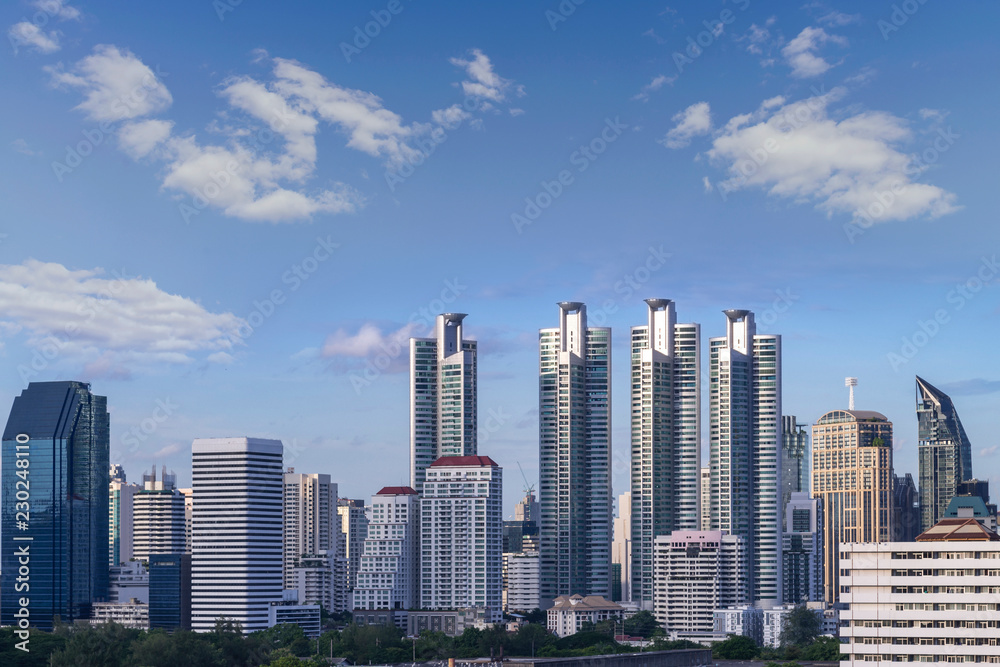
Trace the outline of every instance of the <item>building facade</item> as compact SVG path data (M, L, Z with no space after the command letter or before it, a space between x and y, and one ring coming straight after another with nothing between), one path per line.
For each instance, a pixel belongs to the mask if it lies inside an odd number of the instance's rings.
M611 332L609 328L587 326L586 306L578 302L560 302L559 307L560 327L540 330L539 397L539 475L541 582L541 605L547 608L559 595L582 594L610 597L611 585L612 496L611 491Z
M354 608L369 610L385 609L408 610L418 608L420 600L421 545L420 520L420 498L412 487L385 487L372 497L372 514L368 529L354 593Z
M578 633L585 622L595 624L610 620L618 622L624 620L624 608L615 602L609 601L600 596L582 596L577 594L572 596L558 596L547 612L547 629L559 637L564 637Z
M337 511L340 518L340 554L347 560L347 589L352 592L355 588L365 541L367 537L369 521L364 500L360 499L350 499L340 498L338 502Z
M792 493L802 492L809 493L811 484L811 463L809 457L809 437L807 429L803 426L797 423L797 418L793 415L782 415L781 484L782 493L781 508L785 507L789 501Z
M155 465L150 474L143 474L143 488L134 495L133 551L134 557L146 561L154 554L180 554L186 551L187 546L184 496L177 490L175 482L176 478L174 474L168 474L165 467L162 469L161 478L157 481Z
M537 550L507 555L507 592L506 607L508 611L530 612L540 608L539 584L540 580L540 558Z
M700 356L700 326L696 324L677 324L674 303L667 299L647 299L647 324L631 328L631 556L632 600L648 611L653 609L653 544L656 537L677 530L698 530L700 526L700 416L701 394Z
M440 457L453 456L472 456L477 454L477 343L473 340L466 340L463 335L463 321L467 314L455 313L437 315L433 338L410 338L410 487L421 493L427 468Z
M169 554L152 554L149 558L149 583L148 612L150 629L161 628L167 630L183 629L188 631L191 626L191 555L182 552Z
M109 498L109 566L115 566L128 561L133 557L133 537L134 495L143 487L134 483L127 483L125 471L121 465L113 464L110 469Z
M487 622L498 622L502 617L502 468L488 457L482 456L441 457L427 469L420 510L421 540L421 577L420 608L433 610L486 609Z
M839 588L838 561L841 544L888 542L892 534L891 520L893 509L892 425L883 414L874 411L834 410L823 415L813 427L813 494L823 502L824 600L829 604L837 603Z
M73 381L33 382L14 400L3 436L0 469L0 514L4 523L0 538L0 624L10 626L28 614L31 626L51 631L55 615L67 623L91 617L91 604L107 598L109 581L109 510L110 454L109 421L106 397L91 394L89 384ZM30 559L30 597L24 581L17 582L21 557ZM30 600L27 606L19 604L23 598Z
M269 605L282 600L283 550L283 476L282 467L283 445L277 440L238 437L195 439L192 446L193 514L193 538L191 600L191 629L198 632L212 631L219 617L239 622L246 633L268 628Z
M807 492L793 492L786 504L782 554L783 566L783 602L788 605L803 602L817 602L824 599L823 577L824 571L822 530L823 526L822 501L817 498L810 498Z
M619 591L619 595L612 600L619 602L632 602L632 496L631 492L625 492L618 497L618 515L614 521L612 551L612 564L617 566L618 581L616 586L612 586Z
M303 556L336 555L340 545L340 518L337 513L338 485L332 482L329 474L310 474L296 473L290 468L283 474L283 511L284 523L283 546L283 570L284 588L289 589L296 587L293 570Z
M749 603L775 604L781 601L781 468L780 464L781 428L781 336L757 334L753 313L746 310L726 310L726 336L710 339L710 412L711 528L744 538L746 544Z
M973 478L972 469L972 447L961 421L950 397L917 375L916 380L918 432L919 485L921 518L921 530L927 530L943 517L951 498L956 495L959 483Z

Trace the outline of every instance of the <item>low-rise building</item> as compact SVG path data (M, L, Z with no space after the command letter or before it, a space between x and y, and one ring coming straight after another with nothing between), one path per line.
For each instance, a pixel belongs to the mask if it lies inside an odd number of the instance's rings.
M110 568L108 601L116 603L121 602L126 602L133 598L143 603L149 603L149 572L142 562L138 560L133 560Z
M126 628L149 630L149 614L148 605L132 597L128 602L117 603L105 602L92 603L91 623L97 625L109 622L115 622Z
M570 596L560 596L555 599L553 606L547 610L547 626L549 630L561 638L579 632L583 624L587 622L595 624L608 620L624 621L624 610L621 605L607 600L601 596L582 596L577 594Z
M713 612L713 633L724 638L730 635L745 636L752 638L757 644L761 644L763 639L763 615L762 610L751 605L741 605L733 607L718 609Z

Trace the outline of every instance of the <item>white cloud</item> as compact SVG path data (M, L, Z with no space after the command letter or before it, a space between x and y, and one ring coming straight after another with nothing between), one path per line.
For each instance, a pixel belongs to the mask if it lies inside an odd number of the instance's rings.
M158 364L186 364L195 361L195 355L231 351L239 339L240 319L231 313L212 313L191 299L162 291L152 280L132 277L116 272L109 279L102 269L71 270L58 263L46 263L30 259L18 265L0 265L0 310L7 326L0 327L0 336L9 337L24 335L28 346L37 350L52 363L82 364L89 375L128 375L132 369Z
M821 24L833 27L839 27L855 23L860 22L861 18L860 14L846 14L836 11L832 11L816 20Z
M880 220L904 220L920 216L937 217L957 210L954 194L933 185L918 183L912 179L922 171L912 157L898 148L913 137L905 121L885 112L859 112L839 120L829 116L828 107L847 93L843 88L837 88L801 102L788 104L780 97L766 101L756 112L733 117L716 136L707 155L712 162L725 167L730 177L717 185L723 192L754 187L765 189L770 195L802 202L813 202L828 214L851 213L856 216L889 192L893 201L880 216Z
M806 27L782 49L782 53L787 63L792 69L792 76L799 78L807 78L821 75L833 66L814 52L827 43L832 43L842 46L847 46L847 40L841 36L828 34L822 28Z
M166 109L173 102L170 93L148 66L127 50L123 51L112 45L97 45L93 54L76 63L70 71L64 71L61 65L45 68L52 76L53 85L80 89L86 99L75 108L86 113L90 119L99 122L133 119Z
M672 120L676 124L660 142L668 148L677 149L687 146L694 136L708 133L711 129L710 108L708 102L698 102L673 116Z
M472 58L468 60L454 57L449 60L454 65L464 69L469 79L461 82L463 92L470 97L487 99L498 103L506 101L510 94L520 97L526 94L523 86L514 84L511 80L503 78L495 73L490 59L480 49L471 49Z
M464 109L459 104L455 104L445 109L436 110L432 112L432 119L435 123L448 129L452 129L458 127L463 122L472 118L472 114Z
M80 11L74 7L67 4L62 0L34 0L33 5L51 16L56 17L62 20L78 20L80 17Z
M17 138L12 143L14 150L25 155L32 156L38 156L42 155L42 151L36 151L31 148L23 138Z
M11 26L8 31L8 36L16 55L19 46L24 46L45 54L56 52L61 48L59 43L60 35L59 31L52 31L46 32L37 26L27 21L22 21Z
M632 100L643 101L647 101L651 93L657 91L667 84L672 85L678 76L667 76L662 74L653 78L650 83L643 86L640 92L631 98Z
M118 136L120 148L134 159L139 159L145 157L169 138L173 125L171 121L155 120L146 120L142 121L130 122L121 127Z
M320 358L332 360L337 367L343 368L362 367L367 360L377 364L382 373L401 373L408 372L409 338L426 334L426 327L418 323L409 323L394 331L383 332L380 327L372 323L365 323L353 334L341 329L328 336L319 354ZM386 361L374 361L379 357L386 356Z

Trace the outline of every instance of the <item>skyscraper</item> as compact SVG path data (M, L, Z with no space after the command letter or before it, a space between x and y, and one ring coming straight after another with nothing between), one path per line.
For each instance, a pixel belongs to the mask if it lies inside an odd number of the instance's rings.
M843 543L889 542L892 536L891 523L893 507L892 424L880 412L855 410L834 410L823 415L813 427L813 495L823 501L824 600L830 604L837 602L839 593L839 546Z
M972 478L971 444L952 401L950 397L917 375L916 380L918 429L919 487L921 514L921 529L926 531L943 517L951 498L955 495L959 484Z
M559 327L540 330L539 432L539 477L541 577L541 604L547 608L557 596L577 594L609 597L611 592L611 541L612 533L611 458L610 329L602 327L588 328L585 304L577 302L560 302L559 307Z
M809 436L805 427L798 424L795 415L782 415L781 481L782 494L781 505L783 509L789 501L792 493L803 492L808 493L810 488Z
M426 469L438 458L446 456L468 456L477 454L477 341L464 339L462 322L467 315L459 313L446 313L437 316L433 338L410 338L410 441L411 487L421 493Z
M486 608L486 622L498 622L502 617L502 468L488 457L482 456L441 457L428 468L420 510L421 532L421 608L435 610L453 610L473 608Z
M633 552L632 531L632 492L625 492L618 497L618 515L614 520L613 528L612 563L617 566L618 585L613 584L613 588L619 592L616 602L632 602L632 556Z
M51 631L56 614L65 622L89 618L92 603L107 597L109 581L109 422L106 397L91 394L90 384L73 381L31 383L13 402L2 443L2 560L0 582L0 624L16 626L26 613L31 626ZM20 566L28 567L30 580L18 582Z
M653 609L653 580L654 538L678 530L696 530L700 528L699 500L700 490L700 324L677 324L674 303L667 299L647 299L647 324L631 328L632 353L631 358L631 480L632 600L648 611Z
M109 566L115 566L128 561L133 557L133 536L134 496L142 487L134 483L127 483L125 471L121 465L113 464L110 470L109 497Z
M151 554L183 554L186 550L185 498L176 488L176 475L167 473L165 465L159 481L156 477L155 465L150 474L143 474L143 487L134 497L133 552L136 558L148 561Z
M417 608L420 603L420 499L412 487L385 487L372 497L372 514L357 577L354 599L354 608L368 610L383 609L404 610Z
M282 601L283 474L282 469L283 444L277 440L238 437L197 439L192 444L193 534L191 612L192 631L210 632L220 616L239 623L245 633L268 628L269 604Z
M291 467L283 476L284 493L283 512L284 521L283 553L284 589L296 588L293 570L303 556L336 556L340 545L340 518L337 513L338 485L332 482L329 474L308 474L296 473Z
M337 510L341 522L340 541L340 555L346 559L347 587L350 591L355 588L365 541L368 534L368 521L364 500L339 498Z
M712 527L743 538L746 543L749 602L781 602L781 470L779 461L781 440L781 336L756 333L753 313L746 310L726 310L727 336L710 339L710 446Z
M808 492L792 492L789 502L785 505L785 522L783 534L783 602L787 604L797 604L804 601L818 602L824 599L823 576L822 501L817 498L810 498Z

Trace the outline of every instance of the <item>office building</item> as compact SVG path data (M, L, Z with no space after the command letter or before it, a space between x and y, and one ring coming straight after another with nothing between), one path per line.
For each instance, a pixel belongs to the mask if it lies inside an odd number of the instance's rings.
M746 544L749 603L778 604L781 599L781 468L780 464L781 430L781 336L757 333L753 313L746 310L726 310L726 336L710 339L710 403L711 528L744 538Z
M340 553L347 561L347 587L349 591L353 591L356 585L361 559L364 549L364 542L368 533L368 517L366 511L364 500L347 499L341 498L338 502L337 511L341 521L340 544Z
M785 510L785 523L782 538L783 603L792 605L802 602L816 602L824 599L823 580L823 546L822 529L823 525L822 502L819 498L810 498L807 492L792 492Z
M611 400L610 383L611 361L611 332L609 328L587 326L586 306L578 302L563 302L559 304L559 327L540 330L539 407L539 475L541 582L541 605L547 608L557 596L577 594L610 597L611 585L612 496L611 491Z
M133 557L133 520L134 512L133 503L134 495L143 487L134 483L127 483L125 471L121 465L113 464L110 470L109 497L109 566L115 566L128 561Z
M618 515L614 521L612 549L612 563L617 573L617 582L613 582L613 588L619 592L619 596L612 596L614 601L621 602L632 602L632 493L625 492L618 497Z
M91 394L89 384L73 381L33 382L14 399L3 437L0 488L2 526L0 533L0 625L17 625L19 614L29 614L31 627L51 631L55 615L65 623L90 618L92 602L107 599L109 580L109 509L110 455L109 422L106 397ZM30 597L16 581L23 556L30 558ZM19 502L31 502L27 513ZM19 604L26 596L30 605Z
M919 486L922 530L927 530L943 517L949 502L956 493L960 483L973 478L971 444L953 403L950 397L917 375L916 382L918 430Z
M510 612L530 612L540 608L539 584L540 580L540 559L538 551L528 551L520 553L510 554L507 558L507 586L506 609Z
M185 519L185 549L186 553L190 554L192 550L192 528L193 506L193 489L189 488L181 488L177 490L184 497Z
M781 507L784 508L789 501L792 493L802 492L809 493L811 481L810 476L811 464L809 458L809 435L805 426L798 424L795 415L782 415L781 484L782 492Z
M714 612L719 609L736 607L747 603L746 544L742 537L728 534L723 531L675 531L669 535L657 537L655 541L655 585L654 612L657 620L672 638L692 638L714 636Z
M316 639L320 636L321 628L321 609L319 604L301 604L298 600L296 590L285 590L283 594L281 601L272 602L268 609L268 628L283 624L297 625L302 629L305 636L311 639Z
M170 631L177 629L189 630L191 626L191 555L182 552L167 554L160 553L149 555L149 582L148 613L150 629L160 628Z
M839 589L838 560L842 544L888 542L892 537L891 520L893 509L892 425L883 414L872 411L850 410L834 410L823 415L813 427L813 494L823 502L824 601L831 605L837 602Z
M131 599L136 599L145 604L149 602L149 574L148 569L141 560L133 560L109 568L109 585L107 599L104 601L122 603L127 602Z
M700 358L700 326L696 324L677 324L674 303L667 299L646 299L647 323L631 328L631 502L632 600L645 610L653 610L653 544L656 537L677 530L698 530L700 526L700 416L701 394Z
M133 539L135 558L147 561L152 554L173 554L184 553L187 547L185 516L185 498L176 488L176 475L167 473L164 465L159 481L154 466L150 474L143 474L143 488L134 495L134 516Z
M486 609L487 622L499 622L502 617L502 537L502 468L488 457L482 456L441 457L427 469L420 511L421 533L421 581L420 608L433 610Z
M459 313L446 313L437 316L433 338L410 338L410 486L421 494L426 469L440 457L472 456L477 454L477 343L473 340L466 340L463 335L463 321L466 315Z
M893 489L892 534L891 541L913 541L920 532L921 516L919 501L919 493L911 474L907 473L903 476L893 474Z
M385 609L400 610L414 609L420 606L420 539L420 500L414 488L405 487L385 487L372 497L372 511L354 593L354 608L369 610Z
M973 663L1000 663L1000 537L972 519L944 519L911 542L894 542L842 544L840 550L841 598L844 608L840 613L841 652L848 657L840 665L851 666L873 662L934 664Z
M283 552L283 492L282 443L277 440L238 437L197 439L192 444L193 532L191 611L192 631L203 632L213 631L217 618L224 618L241 623L244 634L268 628L270 603L282 601Z
M293 570L303 556L336 555L340 544L340 518L337 513L338 501L338 485L332 482L329 474L309 474L295 473L292 467L283 474L284 495L283 510L284 524L283 547L283 580L285 589L295 588Z

